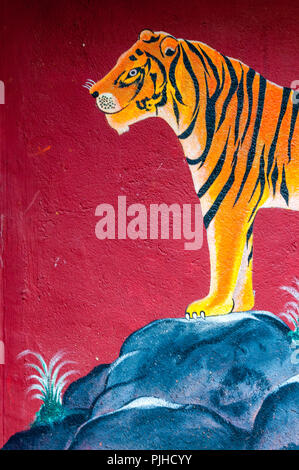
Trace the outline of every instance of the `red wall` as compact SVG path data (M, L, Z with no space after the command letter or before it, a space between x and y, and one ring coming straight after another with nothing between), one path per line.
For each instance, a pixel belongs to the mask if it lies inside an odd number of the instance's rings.
M299 77L298 1L203 1L133 0L106 2L93 0L1 1L1 53L0 78L6 84L6 104L0 106L1 122L6 134L2 155L2 191L6 188L6 197L1 211L4 215L4 301L6 365L0 367L4 377L4 439L28 425L40 405L25 395L26 387L24 360L17 360L16 355L27 348L42 353L47 360L60 349L66 349L82 375L98 364L114 360L124 339L133 331L158 318L183 316L186 304L208 293L209 269L206 239L200 251L185 251L182 240L101 240L95 237L95 208L101 203L116 204L118 195L126 195L129 204L139 202L148 206L152 203L198 203L178 139L160 119L147 120L132 126L130 132L120 137L109 127L82 85L88 77L97 80L109 71L120 54L130 47L144 28L167 31L176 36L205 42L229 56L239 58L271 80L286 86ZM289 284L298 272L298 215L292 212L269 209L259 213L255 224L254 279L256 294L256 308L280 313L288 297L278 287Z

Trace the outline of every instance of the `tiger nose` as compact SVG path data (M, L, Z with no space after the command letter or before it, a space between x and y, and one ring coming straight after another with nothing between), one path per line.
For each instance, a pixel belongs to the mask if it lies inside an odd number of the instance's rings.
M97 98L99 95L100 94L96 91L92 93L92 97Z
M97 96L96 97L96 102L99 109L105 113L114 113L120 111L121 107L118 101L114 95L110 93L103 93ZM98 92L93 92L96 93Z

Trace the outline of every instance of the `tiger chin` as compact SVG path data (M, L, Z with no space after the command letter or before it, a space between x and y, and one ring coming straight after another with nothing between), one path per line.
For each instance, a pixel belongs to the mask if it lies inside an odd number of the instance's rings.
M97 106L106 116L109 125L120 134L127 131L132 124L149 117L160 117L168 123L180 141L191 173L194 186L201 203L209 247L211 271L210 290L207 296L188 305L185 315L188 319L246 311L254 308L254 298L252 282L253 242L253 226L256 213L260 208L271 207L299 210L299 179L298 175L299 143L298 104L293 89L279 86L267 80L248 66L238 60L226 57L203 43L178 39L167 33L143 30L135 44L120 57L115 67L98 82L88 81L87 87Z

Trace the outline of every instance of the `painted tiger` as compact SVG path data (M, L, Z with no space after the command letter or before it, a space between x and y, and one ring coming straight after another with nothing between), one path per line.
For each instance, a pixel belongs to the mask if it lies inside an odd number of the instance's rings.
M178 39L166 33L144 30L132 48L121 56L116 65L104 78L97 82L89 81L87 86L99 109L105 113L109 125L121 134L129 129L130 125L146 118L156 116L165 120L171 127L179 139L190 168L196 192L200 199L208 241L211 271L210 290L207 296L188 305L185 316L189 319L194 319L200 316L221 315L236 311L247 311L254 307L254 296L252 284L253 238L253 223L259 208L274 207L299 210L299 179L298 175L299 141L298 104L294 90L274 84L240 61L225 56L203 43Z

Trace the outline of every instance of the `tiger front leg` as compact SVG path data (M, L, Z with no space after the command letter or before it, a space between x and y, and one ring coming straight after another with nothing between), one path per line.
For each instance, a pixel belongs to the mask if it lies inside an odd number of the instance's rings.
M235 214L233 208L223 207L219 209L214 218L210 223L207 229L207 233L210 256L211 277L209 294L204 298L191 303L186 310L186 318L189 319L208 316L213 316L224 315L236 310L235 307L234 295L238 281L246 243L246 236L248 229L246 217L237 212ZM252 285L247 279L245 284L248 291L244 298L253 298ZM242 306L238 304L238 311L242 310Z

